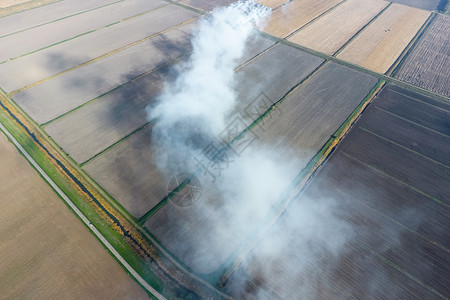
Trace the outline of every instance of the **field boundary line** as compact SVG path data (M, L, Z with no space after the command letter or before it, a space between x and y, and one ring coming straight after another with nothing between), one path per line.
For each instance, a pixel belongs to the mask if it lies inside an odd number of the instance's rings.
M386 113L391 115L395 117L403 120L420 127L430 131L448 138L450 138L450 136L443 133L434 129L428 127L424 125L417 123L406 118L398 115L383 108L375 105L374 107L375 109Z
M429 157L414 150L400 144L394 141L380 135L362 126L358 126L360 129L377 137L388 142L401 148L417 155L430 161L434 163L442 166L450 170L450 166L448 166L445 164L435 160L434 159Z
M408 188L444 206L450 209L450 205L449 205L430 195L394 177L375 167L363 162L360 160L347 153L343 150L341 150L343 155L360 164L391 180L392 180L398 184Z
M122 2L126 1L124 0L119 0L114 2L113 2L97 7L78 12L71 15L70 15L60 18L50 21L40 24L24 29L20 30L10 33L0 36L0 38L19 33L25 31L35 28L39 27L56 22L62 20L78 15L95 10L101 8L112 5ZM7 16L2 16L5 17ZM61 1L63 0L59 0Z
M89 60L76 66L60 72L31 84L25 86L17 90L11 92L7 95L11 96L45 82L55 78L64 74L80 68L97 61L106 57L110 56L126 49L137 45L151 39L159 36L169 31L174 30L193 21L199 17L196 17L167 29L151 35L139 40L127 45L111 51L95 58Z
M143 130L148 127L151 123L152 122L146 122L141 126L135 129L120 139L116 141L107 147L95 154L84 162L79 163L80 167L84 167L87 164L91 162L102 155L107 152L133 135Z
M369 26L377 19L391 6L393 2L388 2L388 4L370 20L362 27L348 40L338 49L333 53L331 55L332 57L336 57L339 53L343 51L343 49L355 39L359 36L359 34L363 31Z
M0 63L1 64L7 63L7 62L22 58L33 54L53 47L86 35L91 34L91 33L101 31L109 27L125 22L134 18L137 17L150 13L168 6L168 4L144 12L137 15L125 18L103 26L98 28L87 31L71 37L40 48L27 53L22 54L18 56L11 58L1 62ZM121 0L124 1L126 0Z
M406 225L398 221L392 217L388 215L382 211L378 210L376 206L373 206L365 202L360 202L358 201L359 204L368 208L383 217L387 219L408 231L414 235L418 236L419 237L426 242L450 254L450 249L433 240L422 234L412 229Z
M441 110L445 112L450 113L450 110L443 108L421 100L416 98L409 95L404 94L400 92L393 90L390 89L390 91L402 96L409 98L417 102L418 102L431 106L436 109ZM448 104L450 103L445 103Z
M364 249L376 257L376 258L397 271L401 273L408 278L431 292L436 295L443 299L448 299L447 297L442 294L437 290L431 286L425 283L421 280L416 277L405 270L397 264L385 257L381 254L374 250L370 247L364 242L360 240L359 241L359 247L363 248Z
M101 190L97 190L90 180L83 176L85 174L73 160L68 160L65 154L49 140L45 138L46 134L26 114L22 116L20 108L4 93L0 91L0 106L4 109L5 113L17 127L19 131L29 139L31 146L37 148L35 155L43 155L48 162L53 173L48 175L63 180L64 188L72 189L71 193L75 195L80 203L80 207L97 217L96 222L102 226L104 231L110 231L112 241L117 241L119 249L130 256L130 261L142 268L143 262L148 270L149 281L160 280L169 281L173 288L168 290L188 291L195 294L207 290L212 294L222 293L191 274L184 268L173 268L172 261L167 252L160 252L160 247L143 232L139 226L125 215L121 214ZM35 134L30 130L35 130Z
M348 0L343 0L329 8L303 25L293 31L281 39L285 39L285 40L289 38L296 33L304 28L318 19L334 9L347 1ZM294 1L290 1L288 2L292 2ZM281 38L280 36L279 38Z
M357 107L350 113L346 119L333 134L324 144L320 150L314 155L304 168L300 171L282 196L280 202L274 205L275 212L267 215L256 230L253 237L250 240L246 239L238 247L236 251L230 256L234 256L233 261L226 272L220 279L220 285L224 285L232 275L240 266L251 251L255 247L262 237L278 219L286 209L294 198L299 196L312 179L316 173L329 157L367 106L377 94L385 84L385 81L379 80L367 94ZM266 111L260 118L271 112L272 108ZM324 62L319 68L327 62ZM314 76L311 73L310 77ZM251 126L258 121L255 121Z
M21 13L30 10L40 7L56 3L61 1L63 0L37 0L33 1L29 1L6 7L0 9L0 18L1 18Z
M393 77L395 74L400 68L402 64L409 56L410 51L413 51L418 42L420 41L422 36L426 31L428 27L429 27L436 17L436 14L433 12L431 12L427 19L413 37L397 59L395 61L389 68L385 73L386 75L391 76Z
M33 166L37 171L58 194L70 207L84 223L116 258L127 270L144 288L158 299L166 299L148 284L128 263L116 250L108 241L89 220L56 184L28 153L7 129L0 122L0 128L5 134L20 151L24 156Z

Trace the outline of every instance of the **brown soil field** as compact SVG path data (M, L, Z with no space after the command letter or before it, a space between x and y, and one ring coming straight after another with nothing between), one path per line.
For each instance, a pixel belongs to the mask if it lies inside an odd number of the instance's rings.
M285 45L279 44L274 47L238 70L235 79L238 102L235 111L230 115L234 116L240 113L243 118L248 122L252 122L264 111L258 111L250 116L241 112L258 99L262 92L268 101L267 105L271 105L279 100L288 92L316 69L324 60L314 56Z
M295 0L274 10L269 18L267 26L264 29L265 32L278 37L284 38L324 12L343 1L341 0Z
M0 230L0 270L0 292L2 299L115 299L149 299L146 294L137 283L133 281L121 267L70 211L6 138L2 133L0 137L0 178L2 182L0 189L0 201L2 208L0 212L1 225Z
M83 169L132 215L139 218L161 201L167 194L166 180L154 164L151 137L152 124L145 128L104 153L84 166Z
M325 165L320 170L299 198L295 200L247 261L228 283L229 290L245 281L244 286L253 287L240 294L235 292L236 298L243 298L260 293L273 294L284 299L289 299L306 291L320 299L340 298L344 297L388 299L394 297L398 299L447 299L450 295L448 280L450 273L450 246L448 228L450 221L448 177L450 170L447 153L450 146L450 137L447 132L425 125L434 122L448 124L448 115L435 115L431 112L450 111L450 105L394 86L387 86L368 107ZM288 244L282 244L276 257L266 255L264 245L277 243L280 234L286 231L296 238L287 240ZM292 222L292 217L299 219L299 208L316 219ZM269 271L276 273L279 278L271 280L263 280ZM419 114L424 123L418 124L411 116ZM385 100L395 104L396 111L384 105ZM327 245L328 240L341 243L341 248L331 242ZM399 117L398 111L411 112ZM311 235L306 231L310 226L314 228ZM429 111L422 111L424 104L429 107ZM303 237L309 237L307 247Z
M257 137L253 147L265 149L269 147L280 161L288 160L290 164L291 180L298 174L307 163L320 149L376 84L376 78L333 63L329 63L308 81L286 99L258 125L252 131ZM238 199L239 194L233 200L227 199L226 203L222 203L221 197L216 197L218 192L212 187L203 185L202 194L198 205L190 208L181 208L174 205L170 202L158 210L145 224L146 228L169 250L191 268L200 273L207 273L216 271L254 228L246 227L240 228L239 232L231 231L223 232L223 228L228 220L226 207L239 207L240 203L245 203L246 199ZM256 202L251 214L252 224L258 224L269 210ZM200 253L203 258L199 259L198 248L208 249L207 253ZM230 163L229 168L222 172L232 172L234 166ZM273 199L272 205L276 203L278 199ZM238 157L230 159L237 161ZM209 214L207 209L213 209ZM239 210L233 210L237 215ZM218 249L215 245L222 245Z
M12 97L30 117L40 124L47 122L97 97L140 75L166 63L187 52L190 45L190 33L194 24L189 23L123 50L58 76L13 95Z
M430 12L397 4L393 4L366 28L337 55L338 58L357 64L374 71L381 73L385 73L401 54L427 19L430 14Z
M331 55L339 49L364 26L371 20L385 7L390 3L380 0L373 0L365 1L363 6L360 0L348 0L334 9L297 32L288 39L290 41L315 50Z
M427 29L425 33L410 52L402 64L399 70L394 76L401 80L448 97L450 96L450 17L445 15L438 15L431 25Z

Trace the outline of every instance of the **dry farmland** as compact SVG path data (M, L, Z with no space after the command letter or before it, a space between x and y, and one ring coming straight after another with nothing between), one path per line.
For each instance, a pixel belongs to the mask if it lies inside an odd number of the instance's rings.
M158 34L167 29L180 24L189 20L198 15L197 14L175 6L167 5L143 15L135 17L128 21L119 23L80 37L28 55L0 65L0 72L11 75L0 78L0 83L3 89L8 92L12 92L84 63L121 48ZM118 40L116 36L122 36Z
M88 0L80 0L78 1L70 0L68 1L61 1L48 6L34 9L0 19L0 36L8 34L56 20L57 19L66 17L85 11L106 5L116 2L116 0L101 0L93 2ZM25 2L25 6L27 6Z
M90 162L84 167L85 171L93 178L126 209L129 213L138 218L143 215L167 195L167 188L165 184L166 180L154 164L151 140L151 124L129 138Z
M330 62L321 70L280 104L276 110L254 129L257 139L255 147L271 148L279 161L290 160L290 174L288 175L291 181L304 168L306 164L320 149L376 84L378 79ZM202 204L188 208L177 207L170 201L153 215L144 225L154 235L173 253L191 268L200 273L210 273L216 271L248 236L254 228L265 216L272 204L276 203L279 198L273 199L271 203L253 203L254 208L247 208L235 214L246 214L246 209L250 211L251 226L239 227L239 232L231 230L233 225L227 225L229 207L237 207L246 200L238 197L224 201L215 195L219 192L213 187L204 187L200 200ZM230 164L226 172L239 174L234 164ZM198 251L199 245L204 250L199 260ZM227 232L223 232L223 226L230 228ZM232 159L238 162L241 158L236 157ZM211 213L210 206L214 207Z
M138 284L134 282L73 214L69 210L37 173L8 141L2 132L0 138L0 176L2 183L0 189L0 201L1 205L0 216L1 221L0 232L0 270L0 292L3 299L89 299L110 298L147 299L148 297Z
M340 3L343 0L297 0L288 3L280 7L273 11L269 18L267 26L264 29L265 32L278 37L284 38L323 13L334 6Z
M444 0L395 0L391 1L393 2L406 5L415 7L428 10L436 10L445 8L445 3L448 1ZM444 7L440 7L440 3L444 3Z
M401 80L437 93L445 96L450 97L450 17L443 15L438 15L429 27L424 35L417 43L402 64L399 70L394 76Z
M382 13L379 17L352 40L336 57L351 62L380 73L385 73L397 59L427 19L430 14L430 12L396 4L393 4Z
M175 0L201 10L207 12L219 7L226 6L236 1L234 0Z
M23 55L62 41L90 31L98 29L123 19L131 17L147 10L151 10L165 4L163 1L130 0L92 10L72 17L59 20L7 36L1 38L0 43L0 47L2 50L0 54L0 62ZM18 40L23 41L28 41L25 43L17 43Z
M156 76L161 76L159 72L144 77L127 87L123 87L60 119L49 124L46 129L59 144L78 161L82 162L86 160L113 143L121 135L125 135L125 131L130 132L145 122L144 108L157 94L160 88ZM118 144L84 166L85 170L135 217L141 217L151 209L167 195L167 187L160 173L153 164L151 146L150 127ZM317 67L323 60L283 45L277 45L250 62L237 71L239 98L243 107L249 104L262 90L247 91L246 85L261 83L267 90L274 101L278 100ZM272 44L267 39L261 39L259 47L250 49L250 54L244 56L251 58ZM127 96L131 91L145 95L142 100L136 99L130 103ZM138 117L130 119L128 112ZM283 70L273 67L283 65ZM263 69L271 70L269 72L259 72ZM69 129L73 130L73 134L69 133Z
M339 49L364 26L371 20L384 8L390 3L380 0L375 0L365 1L363 6L360 0L348 0L331 11L305 27L291 36L288 40L293 42L312 49L331 55Z
M277 224L255 250L248 262L238 271L228 285L231 292L244 281L247 288L238 289L234 296L241 299L246 293L274 295L288 300L295 295L307 293L318 299L342 297L390 299L394 294L397 299L447 299L450 295L448 279L450 273L449 238L448 227L450 220L449 204L450 190L448 183L450 173L448 153L450 149L449 125L450 105L389 85L377 97L298 199L294 200ZM274 242L281 248L274 259L269 255ZM280 237L286 231L290 232L286 240ZM277 278L267 276L268 272L276 272ZM306 246L302 238L309 238Z
M190 44L189 35L192 25L187 24L128 48L74 70L51 79L13 95L13 99L39 124L47 122L111 90L116 87L177 57L187 52Z
M256 2L271 8L274 9L278 8L279 7L288 2L288 0L257 0L259 1L254 1Z

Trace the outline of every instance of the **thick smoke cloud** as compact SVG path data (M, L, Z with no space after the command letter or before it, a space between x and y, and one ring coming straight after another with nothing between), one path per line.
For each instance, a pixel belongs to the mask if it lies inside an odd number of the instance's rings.
M200 199L190 208L180 208L168 202L167 224L152 223L151 228L166 239L165 246L195 272L206 274L216 271L227 259L267 218L280 213L280 199L300 170L294 166L305 165L298 158L289 155L289 149L274 149L258 140L237 154L232 151L212 153L204 149L223 149L222 134L239 112L237 105L235 68L255 33L254 29L263 26L270 10L252 2L244 1L214 11L212 15L201 19L192 40L193 52L189 60L177 67L178 77L173 81L167 82L156 104L147 108L149 120L155 121L152 137L156 164L168 181L179 174L197 174L196 184L202 188ZM235 274L227 287L228 291L239 298L277 298L277 295L265 294L264 284L268 282L282 295L288 298L317 299L318 284L327 270L321 267L338 258L346 244L354 236L354 227L334 214L336 203L331 199L315 199L309 198L294 202L280 221L269 233L272 238L261 241L246 266ZM243 269L256 278L250 278L263 287L255 293L248 292L245 283L246 275L239 274ZM220 170L203 170L201 166L221 163ZM324 222L336 230L332 233L324 229ZM253 89L264 87L263 83L257 87L247 87Z

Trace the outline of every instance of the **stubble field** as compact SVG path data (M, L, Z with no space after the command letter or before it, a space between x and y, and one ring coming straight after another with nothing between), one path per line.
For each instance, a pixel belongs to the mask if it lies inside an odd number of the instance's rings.
M306 47L331 55L339 49L364 26L371 20L383 9L390 3L380 0L365 1L363 6L360 0L350 0L345 2L305 27L288 38L288 40Z
M450 146L449 123L449 104L388 85L372 103L298 199L294 201L267 236L254 250L252 255L230 282L228 288L233 291L233 286L242 284L248 288L234 295L239 298L251 295L268 295L288 299L300 293L308 293L318 299L328 299L338 296L388 299L392 297L412 299L446 299L450 294L447 282L450 271L449 241L447 228L450 220L449 203L450 190L446 182L450 175L448 152ZM269 255L274 241L279 241L280 249L275 259ZM290 233L287 241L280 238L287 229ZM279 274L275 277L266 276L270 271ZM307 245L301 239L309 236Z
M269 18L267 25L264 29L265 32L278 37L284 38L329 9L343 1L341 0L321 0L317 1L309 0L298 0L287 3L273 11Z
M404 50L430 15L430 12L396 4L393 4L388 8L372 23L354 38L337 56L340 59L354 63L379 73L383 73L387 72Z
M2 184L0 188L1 217L0 236L1 241L0 250L1 257L0 292L3 299L12 299L39 298L43 299L56 298L72 299L103 298L121 298L148 299L148 297L139 285L131 279L121 267L63 203L7 139L4 134L0 132L0 165L0 177Z

